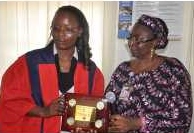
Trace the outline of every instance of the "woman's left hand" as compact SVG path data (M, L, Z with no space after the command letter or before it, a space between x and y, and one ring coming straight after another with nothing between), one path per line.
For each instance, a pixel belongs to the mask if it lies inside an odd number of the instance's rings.
M125 133L129 131L130 130L135 130L141 127L141 126L140 122L139 124L140 118L127 118L120 115L112 115L111 118L111 120L109 124L109 132L112 133Z
M97 133L97 131L95 130L85 131L81 128L76 128L76 130L75 131L71 131L71 133Z

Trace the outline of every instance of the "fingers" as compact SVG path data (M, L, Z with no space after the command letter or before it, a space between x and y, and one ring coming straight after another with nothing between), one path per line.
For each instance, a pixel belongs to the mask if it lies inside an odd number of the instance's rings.
M49 109L50 115L50 116L63 115L64 113L65 107L64 102L65 104L65 100L63 96L60 96L60 97L52 101L47 107Z
M130 129L129 124L129 119L124 117L120 115L112 115L111 118L111 120L109 124L110 124L109 130L112 132L116 132L121 133L122 132L126 132Z
M65 110L65 104L64 106L65 100L63 95L61 95L58 99L57 107L58 115L63 115Z
M111 133L120 133L127 132L129 130L125 130L121 125L117 125L109 127L108 131Z
M73 131L72 129L71 133L98 133L97 130L92 129L88 130L89 129L86 130L82 128L79 127L77 128Z
M110 123L108 123L112 126L114 126L120 123L121 117L120 115L112 115L110 119Z
M118 130L120 129L115 126L111 126L113 127L109 127L108 130L109 133L119 133L120 131Z
M117 114L113 115L112 114L111 119L117 120L122 118L122 116Z
M57 100L60 104L64 104L65 100L63 95L61 95Z

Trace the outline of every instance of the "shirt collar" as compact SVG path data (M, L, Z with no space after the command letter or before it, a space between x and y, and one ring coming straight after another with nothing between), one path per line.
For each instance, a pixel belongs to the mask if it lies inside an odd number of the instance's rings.
M53 48L53 52L55 56L57 53L57 51L55 43L54 43ZM76 47L75 46L75 51L73 56L78 60L78 55Z

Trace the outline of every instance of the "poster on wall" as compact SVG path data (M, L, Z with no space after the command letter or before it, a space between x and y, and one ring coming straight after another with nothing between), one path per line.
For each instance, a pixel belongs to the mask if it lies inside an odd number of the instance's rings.
M131 26L132 26L132 14L133 2L131 1L120 1L119 4L119 14L118 29L118 38L122 39L126 39L129 35Z
M139 17L143 14L147 14L153 16L158 17L164 20L166 23L169 29L169 40L173 41L177 41L181 40L182 36L182 32L183 26L182 28L183 22L183 3L180 1L142 1L135 1L133 4L133 9L132 20L133 20L132 24L134 24Z
M180 41L182 37L183 23L183 3L179 1L133 1L120 1L119 4L119 10L118 33L118 38L121 39L125 39L128 37L131 30L132 26L136 21L142 14L146 14L157 17L162 18L166 23L169 29L169 35L168 37L170 41Z

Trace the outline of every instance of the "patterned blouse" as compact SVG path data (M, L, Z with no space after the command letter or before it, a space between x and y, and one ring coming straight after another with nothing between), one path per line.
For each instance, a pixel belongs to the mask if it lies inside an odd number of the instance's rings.
M158 65L157 69L136 74L132 70L130 67L130 62L124 62L119 65L112 75L110 82L107 87L105 93L112 91L116 96L116 100L113 104L115 108L116 113L126 117L139 117L143 118L144 122L144 126L140 129L135 131L129 131L129 133L188 133L191 121L192 115L192 105L190 76L186 69L180 61L175 58L165 58L162 64Z

